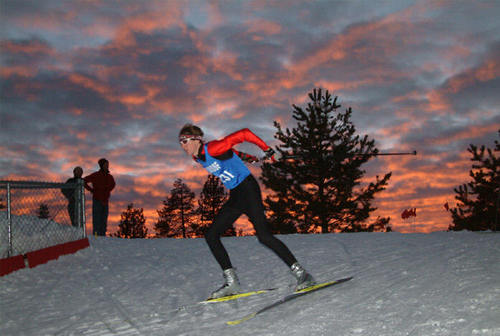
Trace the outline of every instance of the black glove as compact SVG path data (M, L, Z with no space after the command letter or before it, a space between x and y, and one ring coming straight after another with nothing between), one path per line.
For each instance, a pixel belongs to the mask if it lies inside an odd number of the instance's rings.
M275 152L270 146L268 149L264 151L265 153L265 155L263 159L265 160L269 160L270 159L274 162L275 162L275 158L274 157Z
M239 157L245 162L252 163L258 162L260 160L256 157L245 153L240 153Z

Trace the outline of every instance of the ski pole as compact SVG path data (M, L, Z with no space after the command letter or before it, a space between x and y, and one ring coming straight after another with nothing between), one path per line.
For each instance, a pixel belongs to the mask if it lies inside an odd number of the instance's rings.
M402 152L384 153L373 153L359 154L355 154L355 156L380 156L399 155L417 155L417 151L415 150L412 152Z
M353 156L386 156L409 155L417 155L417 151L415 150L412 152L403 152L375 153L353 154L355 155ZM284 156L280 159L284 160L291 159L296 159L301 157L298 155L286 155L288 156Z

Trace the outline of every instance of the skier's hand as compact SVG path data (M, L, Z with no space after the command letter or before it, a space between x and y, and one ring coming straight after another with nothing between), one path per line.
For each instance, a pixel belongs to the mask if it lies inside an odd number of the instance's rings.
M244 154L241 157L242 161L250 163L254 163L259 161L260 160L256 157L245 153L241 153Z
M270 147L265 151L265 155L263 159L264 161L269 160L273 161L271 162L276 162L275 158L274 157L275 151Z

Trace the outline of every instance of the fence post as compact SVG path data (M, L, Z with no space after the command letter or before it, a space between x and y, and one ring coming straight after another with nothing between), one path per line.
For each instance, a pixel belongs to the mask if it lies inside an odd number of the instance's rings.
M12 226L11 205L11 197L10 182L7 182L7 210L8 230L8 252L7 257L11 257L13 253L12 244Z
M498 218L499 207L500 201L500 189L497 193L496 207L495 210L495 221L494 232L498 231L497 230Z
M79 213L78 215L78 219L82 227L83 237L86 237L86 229L85 208L85 194L84 183L83 179L78 179L78 184L77 191L79 196L78 197L78 205L77 205Z

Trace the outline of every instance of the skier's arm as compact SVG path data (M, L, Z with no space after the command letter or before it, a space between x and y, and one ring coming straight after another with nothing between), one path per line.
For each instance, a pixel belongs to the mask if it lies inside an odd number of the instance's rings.
M270 147L261 139L251 131L247 128L245 128L229 135L222 139L209 142L207 145L208 151L211 156L217 156L222 154L232 149L232 147L240 143L247 142L252 143L256 145L264 151L268 150Z
M242 161L250 163L258 162L259 160L258 158L249 154L242 152L237 151L233 149L232 151L239 157Z

